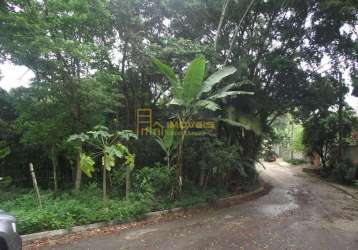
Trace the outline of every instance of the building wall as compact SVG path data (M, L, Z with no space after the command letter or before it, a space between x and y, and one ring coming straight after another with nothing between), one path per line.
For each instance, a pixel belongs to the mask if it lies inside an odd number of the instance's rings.
M345 153L344 154L346 159L348 159L352 161L354 165L358 167L358 145L354 145L356 146L350 146L346 148L348 149L345 149Z

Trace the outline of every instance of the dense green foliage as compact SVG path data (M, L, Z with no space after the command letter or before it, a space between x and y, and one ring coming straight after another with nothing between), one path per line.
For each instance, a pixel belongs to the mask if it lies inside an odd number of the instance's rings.
M37 204L34 193L27 190L7 191L0 191L1 198L0 203L2 208L14 215L18 218L17 226L20 233L25 234L48 230L69 228L73 226L114 220L123 221L140 218L147 212L178 207L190 207L196 204L206 202L212 202L220 198L230 194L223 189L210 189L205 191L199 190L195 187L188 188L180 199L174 202L162 193L154 199L153 195L162 190L167 193L166 186L159 186L168 182L167 172L159 170L159 168L145 168L139 173L135 173L136 179L142 182L136 191L140 192L127 200L123 200L112 195L108 199L104 208L102 201L98 198L101 194L101 190L94 184L87 187L79 193L64 192L55 198L51 192L42 193L44 207L41 209L37 208ZM161 177L160 181L156 177Z
M18 218L18 231L23 234L54 229L68 228L72 226L86 224L103 221L107 221L116 219L120 220L124 220L137 217L145 213L150 211L150 202L145 200L131 200L125 201L118 199L109 199L107 207L103 207L102 201L98 198L101 194L101 190L94 186L90 186L78 194L63 193L54 200L52 193L42 193L42 196L44 205L43 209L37 208L37 204L35 198L35 194L31 192L1 203L2 208L12 213ZM13 192L11 195L14 196Z
M177 186L174 194L181 193L183 182L183 147L189 128L190 127L184 124L189 124L201 110L206 109L214 112L221 109L217 102L219 100L223 100L233 96L244 94L253 94L250 92L232 90L239 85L235 84L229 84L217 90L213 91L220 81L236 72L235 67L225 67L211 75L205 81L204 78L206 67L206 63L204 57L198 57L189 64L182 81L175 74L173 69L156 59L152 60L154 64L161 73L165 75L167 79L171 82L172 86L173 99L168 103L180 108L176 111L173 112L179 123L179 128L178 153L176 168L176 176Z

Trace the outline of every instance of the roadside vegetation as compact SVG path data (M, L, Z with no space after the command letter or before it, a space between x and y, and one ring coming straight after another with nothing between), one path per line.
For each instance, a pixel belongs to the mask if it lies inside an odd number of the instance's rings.
M353 134L358 129L358 118L356 112L349 107L345 106L340 112L333 112L328 110L317 113L304 120L301 124L299 120L294 120L290 117L281 117L277 123L275 131L273 143L280 146L279 150L286 149L286 154L280 153L285 161L293 165L311 164L316 166L317 170L321 176L333 180L346 184L355 184L358 174L357 168L353 161L355 157L346 153L350 147L354 148L358 142L354 139Z
M0 192L1 198L0 204L2 209L9 211L18 218L17 226L19 231L23 234L33 233L47 230L64 229L70 228L77 225L84 225L97 222L103 222L115 220L124 222L129 220L142 218L145 213L179 207L191 207L197 203L211 202L231 194L224 189L210 189L203 191L193 187L189 190L184 192L180 199L174 201L168 196L162 195L153 199L153 186L144 193L134 193L126 200L121 198L120 194L113 193L109 196L105 207L101 199L102 190L95 184L89 184L79 193L75 193L68 191L63 192L55 198L52 191L45 191L41 193L43 208L39 209L37 203L35 193L30 190L13 190Z
M342 153L335 157L333 153L337 144L340 153L344 143L354 143L351 134L357 127L357 115L343 99L348 95L357 95L357 7L355 3L341 0L309 1L248 1L212 0L176 1L67 0L27 1L7 0L0 3L0 61L26 66L34 76L28 86L15 88L7 91L0 88L0 207L17 216L21 234L115 219L122 220L139 217L146 212L180 206L187 206L221 197L254 189L260 184L257 168L264 151L276 143L285 141L294 149L308 154L317 153L322 159L323 168L347 182L356 178L357 171L342 159ZM145 128L140 122L142 111L152 118ZM34 176L30 174L29 163L34 165Z

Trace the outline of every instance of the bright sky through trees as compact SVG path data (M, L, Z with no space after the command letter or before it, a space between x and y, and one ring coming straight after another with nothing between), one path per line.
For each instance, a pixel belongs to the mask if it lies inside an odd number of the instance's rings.
M15 88L21 86L26 86L30 83L31 79L34 75L32 71L27 69L25 66L18 66L8 62L6 62L0 65L0 72L2 72L2 77L3 77L0 81L0 87L8 91L12 88ZM347 95L346 100L349 104L351 106L358 112L358 98L351 95Z

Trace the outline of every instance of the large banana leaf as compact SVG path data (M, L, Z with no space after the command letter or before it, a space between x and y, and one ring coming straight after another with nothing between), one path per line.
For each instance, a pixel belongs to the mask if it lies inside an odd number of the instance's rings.
M229 96L244 95L253 95L253 92L241 91L219 91L219 92L209 97L210 100L221 99Z
M170 128L166 128L164 132L164 136L162 138L157 136L155 136L155 138L156 142L160 145L163 150L163 151L167 152L174 148L175 140L174 142L175 136L174 129Z
M183 98L186 104L188 104L197 97L202 88L205 72L205 59L202 57L198 57L192 61L188 67L183 82Z
M181 83L177 77L173 69L169 66L163 63L159 60L155 58L151 60L153 61L152 62L159 72L161 72L170 82L172 86L172 90L173 94L177 99L181 99L183 94L183 86L181 86Z
M179 81L178 80L175 73L172 68L167 65L163 63L159 60L155 58L152 61L152 62L157 69L159 71L164 75L165 75L168 80L170 81L173 86L178 84Z
M174 105L181 106L185 105L185 104L184 100L175 98L173 98L169 103L169 105Z
M166 148L169 149L173 146L174 142L174 129L168 128L166 128L165 131L163 139L163 142Z
M236 120L230 119L222 119L220 120L232 126L235 126L244 128L244 129L252 131L258 135L261 135L262 133L262 127L258 118L254 116L241 114L243 115L239 115Z
M224 78L236 72L236 68L232 66L227 66L229 67L224 67L224 68L218 71L211 75L208 79L204 81L202 90L201 90L200 94L210 92L215 84L219 82Z
M219 105L216 103L210 100L199 100L196 104L197 107L200 108L207 109L212 111L216 111L221 109Z

